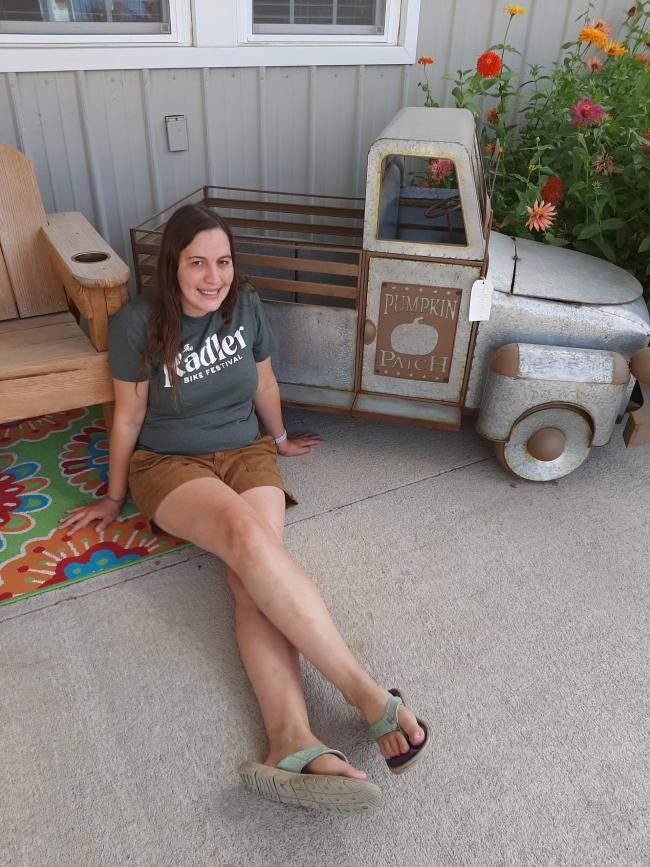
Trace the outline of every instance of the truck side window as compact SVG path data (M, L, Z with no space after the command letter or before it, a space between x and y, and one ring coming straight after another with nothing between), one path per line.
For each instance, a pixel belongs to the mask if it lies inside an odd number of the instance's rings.
M454 161L433 157L420 157L389 154L382 161L377 230L377 238L383 240L397 240L424 244L467 245L465 229Z

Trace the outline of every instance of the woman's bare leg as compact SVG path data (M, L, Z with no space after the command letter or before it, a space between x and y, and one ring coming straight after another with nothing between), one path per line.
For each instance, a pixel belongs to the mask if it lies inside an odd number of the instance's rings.
M296 751L321 744L312 732L310 727L297 651L258 608L235 573L228 566L227 579L235 599L235 617L237 640L241 659L259 703L270 747L264 763L274 766L282 759ZM281 540L284 532L285 498L283 490L272 487L258 487L241 495L273 528ZM365 774L334 756L328 754L313 761L305 769L311 773L334 774L365 779Z
M184 483L165 498L154 515L156 523L169 533L179 536L220 557L239 578L257 607L305 658L342 692L347 702L357 708L370 724L382 716L389 695L360 666L340 635L318 591L307 576L289 557L272 526L258 515L253 507L219 480L204 478ZM401 707L399 713L400 726L414 745L421 743L424 735L411 711ZM400 731L385 736L378 744L384 758L396 755L409 749Z

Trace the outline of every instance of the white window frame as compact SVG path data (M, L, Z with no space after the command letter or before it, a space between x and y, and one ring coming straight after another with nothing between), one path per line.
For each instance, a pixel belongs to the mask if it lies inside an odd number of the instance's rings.
M48 37L44 40L25 34L28 42L11 34L0 34L0 72L37 72L126 69L189 68L344 65L409 65L415 62L421 0L387 0L385 35L294 35L252 34L252 0L170 0L176 16L176 33L166 34L118 36L115 43L114 34L96 37Z
M399 36L400 16L400 0L385 0L384 34L358 33L347 34L330 32L260 33L253 33L253 27L252 0L242 3L242 13L240 17L240 26L239 39L240 43L274 44L279 42L285 44L299 43L304 44L325 44L329 43L344 44L382 44L386 45L397 44Z
M171 33L131 33L107 32L99 34L66 33L8 33L0 32L0 48L11 46L33 46L46 47L92 45L124 45L135 44L139 45L168 44L172 45L191 44L191 10L186 0L169 0ZM65 26L65 22L54 22L58 27Z

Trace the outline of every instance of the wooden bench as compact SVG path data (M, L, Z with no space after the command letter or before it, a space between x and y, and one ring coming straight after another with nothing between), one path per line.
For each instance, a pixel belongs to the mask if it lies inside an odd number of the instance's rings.
M45 215L32 163L24 154L0 144L0 423L101 403L109 426L112 418L113 393L107 354L108 318L119 310L127 299L128 268L79 212Z

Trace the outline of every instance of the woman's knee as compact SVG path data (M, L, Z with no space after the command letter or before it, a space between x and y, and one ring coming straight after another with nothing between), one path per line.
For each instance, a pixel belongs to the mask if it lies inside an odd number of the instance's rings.
M243 510L234 514L229 515L227 521L227 537L231 555L230 562L240 562L244 559L248 560L257 558L264 552L277 547L281 543L276 532L269 523L251 510Z

